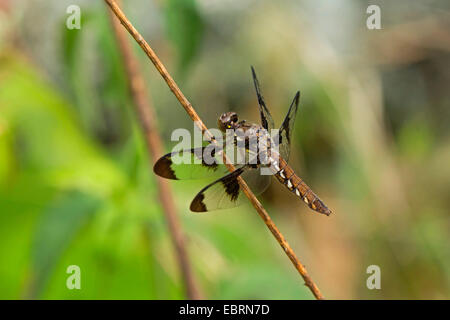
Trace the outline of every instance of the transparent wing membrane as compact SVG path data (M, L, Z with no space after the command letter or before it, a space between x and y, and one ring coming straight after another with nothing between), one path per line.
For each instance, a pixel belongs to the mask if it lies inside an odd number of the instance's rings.
M254 169L248 166L244 166L211 183L200 191L193 200L191 204L190 209L195 212L203 212L221 209L225 209L235 207L242 204L245 196L240 187L237 179L240 175L248 185L255 195L260 194L265 191L270 184L271 176L260 174L260 169Z

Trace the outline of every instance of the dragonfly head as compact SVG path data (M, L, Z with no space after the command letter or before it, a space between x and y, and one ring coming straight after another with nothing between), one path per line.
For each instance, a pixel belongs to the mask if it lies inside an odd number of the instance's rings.
M238 122L238 117L237 113L233 112L228 112L221 115L218 120L218 125L220 130L224 132L228 129L234 129L236 126Z

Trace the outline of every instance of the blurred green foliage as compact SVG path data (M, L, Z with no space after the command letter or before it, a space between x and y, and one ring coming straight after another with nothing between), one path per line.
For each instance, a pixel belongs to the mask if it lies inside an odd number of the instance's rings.
M170 0L165 3L166 8L164 9L167 32L168 36L176 47L176 51L178 55L178 67L184 74L198 51L203 35L203 21L197 7L195 0Z
M336 214L328 218L311 213L301 202L276 183L260 198L327 298L449 298L450 287L449 212L450 155L448 74L450 57L444 49L428 49L416 60L407 57L399 63L383 52L372 55L362 48L394 47L396 41L380 40L361 25L365 4L351 0L344 6L349 18L343 27L350 37L332 25L343 20L341 10L318 7L309 1L276 5L268 1L230 2L228 6L217 2L171 0L150 2L136 0L125 3L125 11L179 81L180 86L208 126L213 127L220 112L235 110L245 119L257 122L258 116L249 65L256 66L266 100L276 121L280 123L296 90L302 93L290 163ZM11 1L10 11L4 13L9 32L0 32L0 298L77 299L183 299L184 291L156 189L145 145L133 114L126 79L105 6L100 3L78 1L83 13L82 30L65 29L65 2L49 1L48 5ZM226 211L195 215L187 211L192 198L208 181L171 182L195 274L205 297L213 299L309 299L313 297L250 205ZM174 128L194 128L148 60L134 43L168 151L172 146L169 135ZM366 289L366 268L373 263L381 267L382 291ZM74 264L81 267L81 290L66 289L67 267ZM388 35L395 22L405 19L391 3L382 35ZM431 14L437 24L441 16L421 6L412 6L412 20L420 21L421 14Z

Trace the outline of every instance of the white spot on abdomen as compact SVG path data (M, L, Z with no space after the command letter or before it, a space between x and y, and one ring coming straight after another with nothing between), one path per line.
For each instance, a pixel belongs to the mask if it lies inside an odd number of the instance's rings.
M290 180L287 180L287 185L290 190L293 186Z

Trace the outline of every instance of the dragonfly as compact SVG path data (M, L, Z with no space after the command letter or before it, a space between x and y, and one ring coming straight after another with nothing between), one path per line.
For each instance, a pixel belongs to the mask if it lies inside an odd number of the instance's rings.
M268 133L275 128L273 119L262 95L260 85L253 67L251 67L252 75L257 97L261 122L260 124L252 123L245 120L240 121L236 112L227 112L221 115L218 120L219 129L225 134L228 130L240 131L244 133L243 143L238 144L239 137L235 134L234 144L250 158L255 160L238 167L231 173L221 160L224 150L211 143L205 146L171 152L158 159L154 165L153 172L161 177L174 180L194 179L210 177L216 175L220 177L200 190L190 204L190 210L194 212L205 212L236 207L244 202L245 196L240 187L237 177L242 177L254 194L258 195L264 192L270 184L272 175L290 191L302 200L311 209L321 214L330 215L331 211L324 203L295 172L288 163L290 152L291 139L300 98L300 91L297 92L281 125L273 139ZM265 151L250 149L246 137L258 136L261 141L267 141ZM192 161L175 161L176 157L186 157ZM268 168L273 175L262 174L262 168ZM213 160L205 161L205 154L211 155Z

